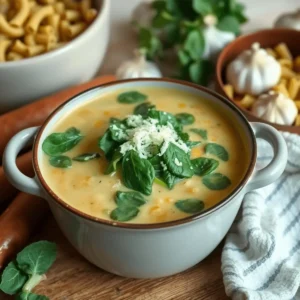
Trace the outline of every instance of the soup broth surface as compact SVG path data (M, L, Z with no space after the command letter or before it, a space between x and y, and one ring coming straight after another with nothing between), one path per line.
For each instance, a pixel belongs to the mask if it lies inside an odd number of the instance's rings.
M226 188L219 190L212 190L203 185L203 177L197 176L182 180L171 190L154 182L151 195L145 196L147 203L139 207L139 214L127 223L157 223L170 221L186 217L191 214L182 211L175 206L176 201L187 199L199 199L203 201L205 210L212 207L229 195L237 186L244 177L249 161L249 156L245 144L234 121L227 117L223 110L194 94L173 89L159 88L139 88L138 91L148 96L147 101L155 105L156 109L174 114L186 112L195 116L195 122L190 125L184 126L184 131L188 133L191 141L201 141L200 145L191 149L191 158L204 157L213 158L219 161L219 166L214 172L220 173L228 177L232 183ZM98 140L108 128L110 118L116 118L123 119L127 116L133 114L133 110L139 103L130 104L117 102L117 96L125 90L121 90L103 95L98 99L94 99L65 115L53 128L52 132L63 132L72 127L77 128L84 137L74 148L64 154L72 158L83 153L92 152L99 152L102 157L85 162L72 161L72 168L63 169L51 166L49 162L49 156L43 153L41 167L42 174L51 189L64 201L69 205L89 215L102 219L111 220L110 214L116 207L115 196L118 191L131 191L122 184L121 171L108 175L104 174L109 163L98 146ZM205 153L205 147L206 143L216 143L223 146L227 150L229 157L228 161L223 161L214 155ZM203 129L207 131L207 141L189 129Z

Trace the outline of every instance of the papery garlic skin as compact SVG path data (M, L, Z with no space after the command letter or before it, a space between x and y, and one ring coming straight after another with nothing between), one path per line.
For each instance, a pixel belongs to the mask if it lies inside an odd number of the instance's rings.
M300 30L300 9L297 10L297 11L289 13L283 14L275 21L274 27L279 28L292 28L290 29Z
M235 37L234 33L220 30L215 27L217 20L215 16L211 15L208 15L204 17L205 28L203 30L203 34L205 42L204 52L203 53L202 58L207 59L216 60L217 57L223 48L229 43L235 39Z
M136 54L136 58L133 59L125 62L121 64L116 73L116 77L119 79L142 78L158 78L162 77L162 75L159 69L156 65L155 63L147 61L144 54L137 52Z
M281 73L281 68L280 64L276 61L274 57L267 53L266 49L261 49L259 44L255 42L250 50L243 51L236 59L231 62L227 68L226 72L226 76L227 82L233 85L235 92L242 94L258 95L267 91L271 88L277 84L280 79Z
M287 125L289 126L293 124L298 114L298 110L294 101L289 98L282 93L278 93L271 91L270 93L261 95L256 101L252 107L251 111L255 116L263 119L270 122L282 125Z

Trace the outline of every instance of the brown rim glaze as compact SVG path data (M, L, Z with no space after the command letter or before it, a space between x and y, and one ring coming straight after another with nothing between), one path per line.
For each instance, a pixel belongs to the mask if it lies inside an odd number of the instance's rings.
M239 37L225 47L220 54L217 61L216 68L216 84L218 92L219 92L228 99L235 105L234 101L228 98L224 90L224 73L225 69L229 62L235 58L244 50L249 49L254 42L258 42L263 48L269 47L273 47L282 42L286 43L289 48L294 56L299 55L300 53L300 45L299 41L300 37L300 32L292 29L282 28L273 28L275 29L270 29L258 31L247 35L243 35ZM288 131L288 132L300 134L300 127L295 126L291 126L281 125L269 122L255 116L249 111L244 108L240 107L248 119L248 120L253 121L262 122L270 125L282 131Z
M78 94L62 104L48 117L41 127L34 142L33 149L33 166L36 174L42 186L47 192L56 202L58 204L70 212L78 216L91 221L105 225L122 228L131 229L159 229L184 224L188 222L194 221L211 214L225 205L237 195L244 186L251 175L254 169L257 154L256 139L249 123L239 109L228 100L220 95L204 87L191 83L183 81L163 78L164 79L152 78L145 79L131 79L112 82L88 89ZM252 140L253 151L250 160L250 164L241 182L226 198L214 206L200 213L181 219L162 223L144 224L140 224L124 223L97 218L82 212L64 202L61 198L56 195L48 185L42 175L38 163L38 148L41 136L44 130L47 126L51 118L62 109L65 105L86 92L102 87L115 86L122 83L137 82L150 82L148 81L166 82L189 86L211 95L223 102L233 110L241 121L243 121L247 128Z

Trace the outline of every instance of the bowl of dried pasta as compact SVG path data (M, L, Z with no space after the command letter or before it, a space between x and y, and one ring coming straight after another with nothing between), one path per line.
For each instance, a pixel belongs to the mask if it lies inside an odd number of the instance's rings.
M6 112L67 87L84 82L92 78L98 71L106 51L109 37L109 0L0 0L0 88L1 94L0 113Z
M243 35L225 47L218 58L216 69L216 81L218 91L231 100L240 108L251 121L258 121L270 124L282 131L287 131L300 134L300 31L288 29L270 29L260 31L247 35Z

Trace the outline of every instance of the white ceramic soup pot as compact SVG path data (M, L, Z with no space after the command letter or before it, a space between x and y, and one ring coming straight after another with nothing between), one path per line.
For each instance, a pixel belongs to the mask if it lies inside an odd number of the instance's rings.
M263 187L275 181L283 173L287 160L287 149L284 139L273 127L260 123L249 123L237 107L221 96L205 88L190 83L166 79L137 79L111 83L91 89L74 97L54 111L41 127L28 128L18 133L10 140L5 151L3 162L5 171L12 184L20 190L46 199L56 220L64 234L75 248L88 260L97 266L112 273L126 277L139 278L153 278L171 275L185 270L197 264L213 251L227 233L238 211L245 193L251 190ZM74 109L90 100L120 89L137 89L141 87L168 88L193 93L212 102L218 108L223 110L230 118L235 120L247 143L251 159L244 177L241 182L228 197L206 211L178 220L164 223L152 224L130 224L100 219L81 212L67 204L55 194L44 178L40 166L43 157L42 148L43 141L51 132L57 121ZM35 178L30 178L21 173L16 166L16 158L21 149L33 140L33 165L35 172ZM258 171L254 170L257 154L256 137L266 140L273 148L274 156L269 165Z
M91 25L81 34L61 48L30 58L14 61L0 63L0 89L1 93L0 110L0 114L19 107L45 96L70 86L78 84L89 80L97 73L102 62L105 54L109 39L109 30L110 26L109 21L111 0L94 0L95 6L99 11L98 15Z

